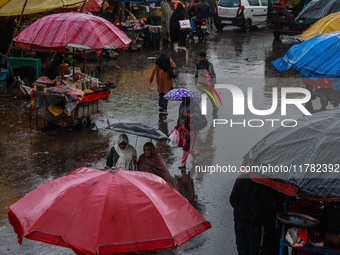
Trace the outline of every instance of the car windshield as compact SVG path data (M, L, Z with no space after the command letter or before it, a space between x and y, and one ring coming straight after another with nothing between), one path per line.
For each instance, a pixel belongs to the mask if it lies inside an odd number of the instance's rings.
M225 7L240 7L241 5L241 0L220 0L219 4L218 5Z

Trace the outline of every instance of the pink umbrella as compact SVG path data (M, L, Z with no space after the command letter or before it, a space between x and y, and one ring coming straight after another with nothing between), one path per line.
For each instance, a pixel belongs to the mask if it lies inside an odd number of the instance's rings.
M71 12L67 13L63 13L48 15L36 21L26 28L16 37L14 39L16 46L18 46L30 49L56 51L65 51L65 47L70 47L87 49L91 49L99 53L104 49L128 48L131 40L126 34L110 22L98 16L75 12Z
M23 237L72 248L78 254L109 254L177 247L194 236L212 227L189 202L165 181L156 175L144 172L130 171L120 169L112 171L87 168L79 168L67 175L51 181L37 188L9 207L8 213L9 219L15 230L21 243Z

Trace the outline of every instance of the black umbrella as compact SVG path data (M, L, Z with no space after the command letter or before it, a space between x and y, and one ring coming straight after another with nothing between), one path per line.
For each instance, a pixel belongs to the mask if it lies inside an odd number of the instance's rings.
M169 140L169 139L163 132L159 130L145 125L140 123L117 123L109 126L108 128L115 131L120 132L131 134L133 135L145 137L157 140L159 141L164 140Z
M297 127L280 127L269 134L254 146L244 157L244 162L248 169L260 174L262 176L282 182L295 185L303 194L314 197L340 198L340 159L339 155L340 141L340 112L338 109L316 113L311 116L305 116L297 120Z

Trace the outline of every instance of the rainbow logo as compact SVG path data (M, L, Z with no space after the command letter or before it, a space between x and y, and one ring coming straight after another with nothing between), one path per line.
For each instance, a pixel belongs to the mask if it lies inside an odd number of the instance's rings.
M214 103L217 108L217 103L213 94L215 94L217 97L222 107L222 102L220 97L216 90L211 86L205 83L200 83L199 81L199 84L202 84L208 88L204 88L200 87L198 89L204 93L205 93L210 96L210 97Z

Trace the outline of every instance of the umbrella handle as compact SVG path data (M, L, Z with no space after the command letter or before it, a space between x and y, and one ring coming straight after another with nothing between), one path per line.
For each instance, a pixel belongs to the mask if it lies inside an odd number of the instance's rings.
M135 144L135 148L136 150L137 146L138 137L137 135Z

